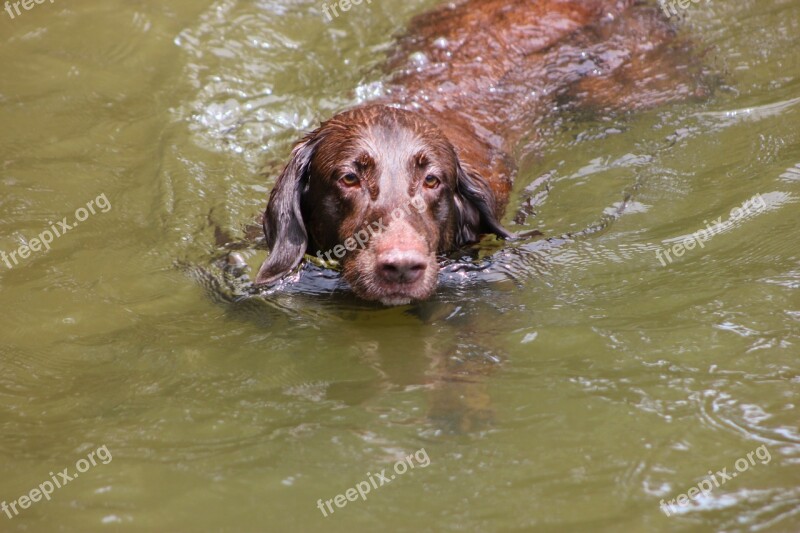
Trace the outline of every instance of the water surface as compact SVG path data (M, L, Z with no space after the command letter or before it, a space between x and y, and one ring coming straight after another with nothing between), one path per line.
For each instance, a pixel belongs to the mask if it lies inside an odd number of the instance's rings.
M381 61L410 17L437 4L434 0L372 1L328 22L318 2L300 0L131 2L79 0L38 4L13 20L0 10L0 250L9 253L104 194L110 204L11 268L0 262L0 501L12 501L103 445L113 456L11 519L0 513L0 531L544 531L797 531L800 527L800 241L798 237L800 186L800 3L780 0L692 3L683 26L723 81L709 100L669 106L632 116L564 117L552 124L541 153L525 159L505 222L515 231L538 230L547 237L500 250L485 276L453 274L432 302L411 308L383 309L360 304L321 282L307 291L279 291L263 301L217 302L179 265L208 265L219 253L214 230L237 236L259 211L293 140L338 110L381 93ZM431 464L411 470L325 518L316 506L424 447ZM770 456L667 517L659 503L679 495L763 445ZM706 242L663 264L655 255L722 218ZM529 198L534 204L522 225L513 223L517 211ZM734 218L730 212L751 198L759 207Z

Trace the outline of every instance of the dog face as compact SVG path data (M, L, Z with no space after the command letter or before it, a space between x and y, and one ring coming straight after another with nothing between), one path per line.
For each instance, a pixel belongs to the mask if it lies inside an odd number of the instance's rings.
M305 137L293 150L291 158L272 191L264 218L266 236L271 252L257 275L257 285L274 281L295 268L306 253L341 262L345 279L359 297L389 305L400 305L428 298L435 291L438 272L437 254L476 241L481 233L495 233L503 238L511 235L499 225L493 214L494 197L486 181L460 163L454 147L435 125L416 113L380 105L359 108L339 114Z

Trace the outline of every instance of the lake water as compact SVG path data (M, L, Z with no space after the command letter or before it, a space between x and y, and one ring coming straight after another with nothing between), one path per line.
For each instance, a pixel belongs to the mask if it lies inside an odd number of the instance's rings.
M11 16L0 10L0 248L9 260L0 264L0 502L16 502L17 513L0 511L0 531L260 532L265 531L799 531L800 527L800 112L800 2L784 0L690 3L682 27L721 81L711 98L603 120L568 115L553 123L542 151L523 163L505 223L513 230L536 229L548 237L498 250L489 266L470 276L456 267L431 303L387 310L352 301L325 272L310 272L309 290L280 291L264 300L215 298L192 275L220 254L214 231L239 236L258 213L293 140L336 111L380 93L382 59L411 16L438 4L431 0L364 2L329 22L318 0L173 0L169 2L55 0ZM19 499L64 471L81 474L36 503ZM523 225L513 224L514 213L530 197L536 205ZM344 493L358 486L371 492L351 502ZM246 258L257 266L263 251Z

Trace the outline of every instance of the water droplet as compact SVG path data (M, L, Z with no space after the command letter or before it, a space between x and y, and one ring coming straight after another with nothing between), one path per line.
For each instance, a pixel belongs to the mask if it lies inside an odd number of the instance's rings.
M412 64L417 67L421 67L426 66L429 62L428 58L425 53L419 51L412 53L409 57L409 59Z

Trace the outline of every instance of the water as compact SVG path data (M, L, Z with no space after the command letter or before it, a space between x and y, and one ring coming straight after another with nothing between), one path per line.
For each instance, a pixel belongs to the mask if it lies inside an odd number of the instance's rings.
M691 3L684 26L723 81L711 99L610 118L565 117L549 127L542 152L524 162L506 222L514 231L539 230L547 239L530 239L500 250L475 274L452 274L432 302L412 308L384 309L352 300L327 272L309 269L309 283L259 299L214 300L181 265L207 266L220 255L215 228L237 237L262 208L273 179L294 138L337 110L382 94L380 63L409 18L437 4L430 0L362 4L328 22L317 1L172 1L167 5L111 0L43 3L13 19L0 11L0 151L0 250L10 253L94 200L95 213L41 250L0 269L0 501L12 502L104 445L112 456L10 519L0 510L0 531L197 531L418 530L797 531L800 527L800 363L800 242L796 237L800 191L800 47L800 3L783 1ZM324 518L316 503L330 499L422 448L431 459ZM724 468L739 475L668 515L659 507ZM722 217L708 240L663 265L656 255ZM736 218L729 213L750 198L759 206ZM532 214L511 222L528 197ZM740 474L734 466L750 452L753 459ZM260 251L246 260L256 266L264 256ZM104 194L111 209L97 209Z

